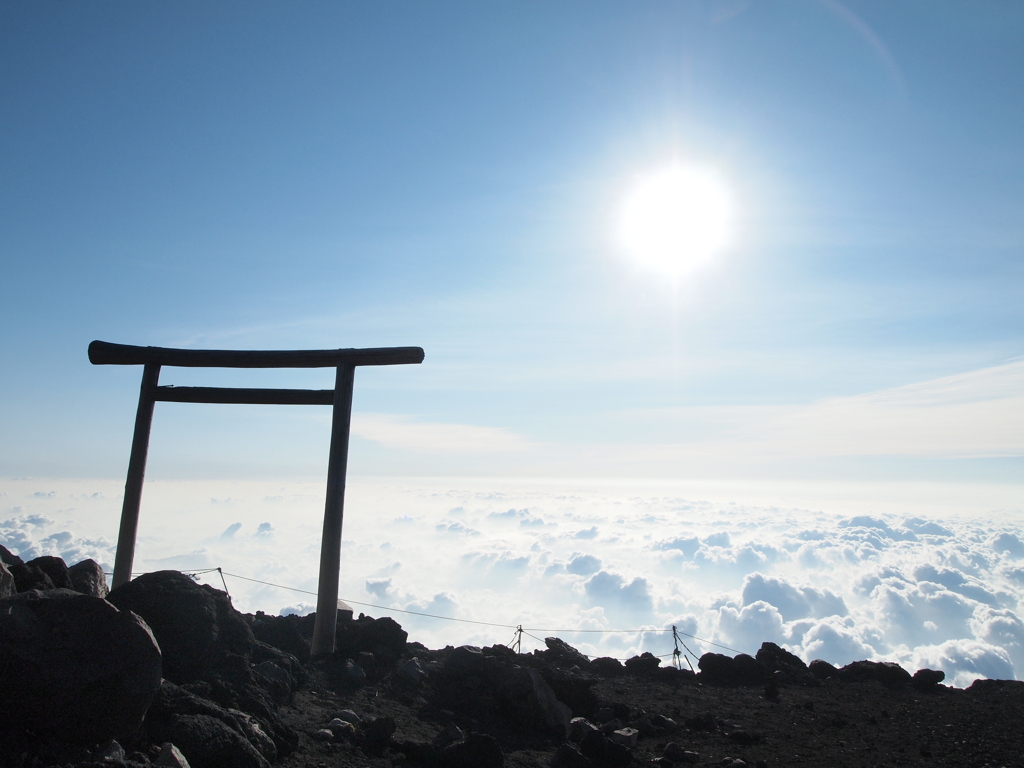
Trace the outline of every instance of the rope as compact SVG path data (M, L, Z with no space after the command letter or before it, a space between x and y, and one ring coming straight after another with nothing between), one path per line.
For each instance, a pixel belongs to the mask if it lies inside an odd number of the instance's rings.
M516 629L517 625L505 624L462 619L394 608L361 602L344 598L339 598L344 602L371 608L451 621L481 625ZM311 595L316 595L318 593L263 581L226 572L222 574L249 581Z
M596 634L610 634L667 633L675 630L650 628L605 630L585 629L555 629L524 627L517 625L463 619L395 608L341 598L343 602L365 607L411 615L469 624L513 629L528 635L539 642L545 642L529 632L549 632L555 634L585 633ZM223 571L220 567L202 570L182 572L195 575L218 572L223 580L225 576L300 593L316 596L318 593L311 591L265 581ZM743 653L737 649L676 630L678 635L682 635L707 645L738 653ZM669 653L658 656L659 659L674 655ZM224 581L225 593L228 585Z

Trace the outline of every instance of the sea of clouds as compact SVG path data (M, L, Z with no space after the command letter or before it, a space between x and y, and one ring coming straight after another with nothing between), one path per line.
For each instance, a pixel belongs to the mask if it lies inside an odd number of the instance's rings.
M509 643L521 624L525 651L542 645L541 638L556 634L591 655L672 654L672 624L694 654L726 648L752 653L768 639L807 659L821 658L838 665L859 659L894 660L911 671L924 666L944 670L950 683L964 687L977 677L1024 678L1024 519L1019 508L996 509L976 504L879 503L837 495L817 506L779 505L757 491L630 484L387 479L350 482L347 495L340 594L359 612L396 617L415 639L427 645ZM222 569L199 575L200 580L228 590L239 610L306 613L315 606L324 486L314 482L153 482L146 485L135 565L137 571ZM91 557L111 569L121 506L119 481L0 480L0 543L24 559L56 554L71 563ZM420 613L463 620L448 621L414 614Z

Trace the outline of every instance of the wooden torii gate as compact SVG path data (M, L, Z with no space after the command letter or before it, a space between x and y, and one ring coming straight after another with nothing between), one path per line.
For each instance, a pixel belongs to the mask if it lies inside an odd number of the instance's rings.
M201 403L284 404L312 404L333 405L333 412L315 625L311 653L315 656L333 653L335 645L342 526L354 375L356 366L376 365L419 364L424 360L424 350L418 347L319 350L267 351L197 350L123 345L93 340L87 350L92 364L140 365L144 367L120 523L113 578L114 589L131 579L143 484L154 405L156 401ZM271 368L337 368L334 390L265 389L158 386L161 366L184 367Z

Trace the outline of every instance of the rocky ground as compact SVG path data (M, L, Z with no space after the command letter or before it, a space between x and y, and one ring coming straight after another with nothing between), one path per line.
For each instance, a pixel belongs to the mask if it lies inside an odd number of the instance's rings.
M313 618L238 614L225 594L176 572L148 573L108 595L95 563L68 567L54 557L25 563L0 550L0 722L0 766L105 766L112 768L189 765L195 768L317 768L331 766L406 766L410 768L492 768L526 766L617 768L629 765L802 766L1024 766L1024 682L981 680L964 691L941 685L941 673L922 670L913 676L895 666L861 661L839 669L820 661L810 665L767 642L755 657L705 654L696 673L668 668L646 653L623 664L611 659L590 660L554 637L543 651L520 655L503 646L430 650L412 641L394 620L364 617L339 624L336 654L317 660L308 658Z

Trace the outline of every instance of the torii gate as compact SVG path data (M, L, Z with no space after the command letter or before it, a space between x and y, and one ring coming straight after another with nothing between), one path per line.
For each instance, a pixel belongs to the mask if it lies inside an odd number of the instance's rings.
M280 404L320 404L333 406L333 414L315 622L311 654L317 656L333 653L335 645L342 526L354 375L356 366L374 365L419 364L424 360L424 350L418 347L319 350L267 351L195 350L123 345L94 340L87 350L92 364L144 365L141 388L124 496L112 584L115 588L131 579L142 491L154 405L156 401L205 403ZM157 386L161 366L249 368L336 368L335 388L330 390L264 389Z

